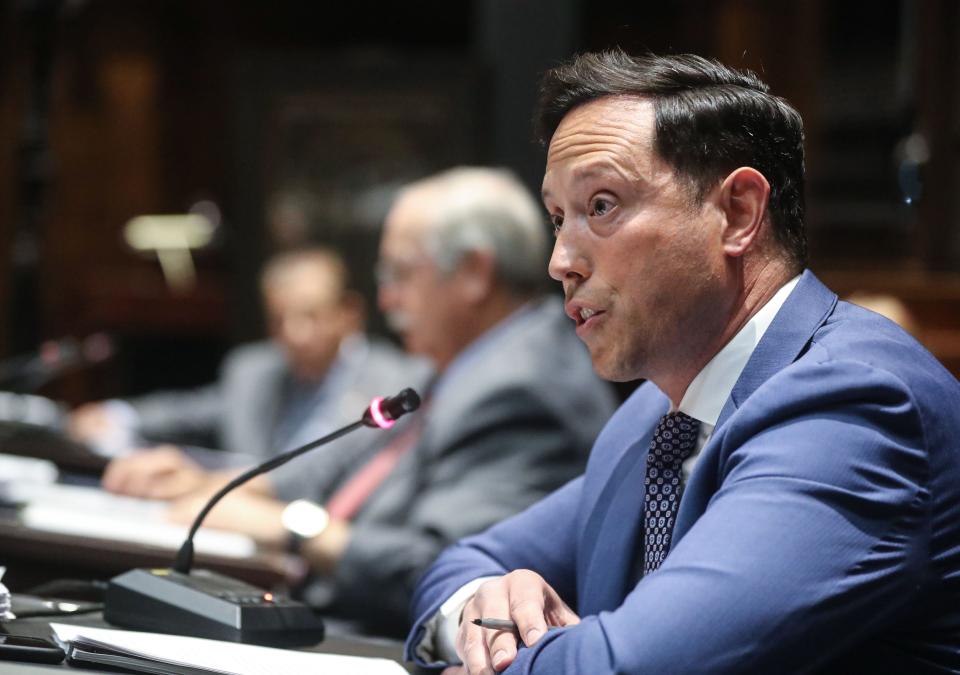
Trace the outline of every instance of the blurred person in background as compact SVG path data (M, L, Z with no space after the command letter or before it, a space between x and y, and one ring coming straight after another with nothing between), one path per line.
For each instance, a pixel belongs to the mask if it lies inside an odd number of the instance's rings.
M413 361L387 342L365 337L363 299L348 287L348 271L337 253L319 246L282 253L267 261L261 276L261 287L271 339L237 347L225 357L218 381L194 390L159 392L128 400L115 400L84 405L73 412L68 425L73 437L121 455L109 464L102 479L104 487L117 493L170 500L224 481L231 473L206 469L179 446L185 445L217 448L232 454L220 464L252 464L308 442L357 419L373 396L394 394L402 387L420 384L429 372L425 363ZM288 499L312 493L312 486L323 476L338 475L374 449L376 439L372 432L355 434L263 478L261 490ZM130 452L130 448L159 443L160 447ZM210 459L210 453L193 455Z
M400 421L392 441L341 481L313 485L315 498L288 503L259 497L247 489L226 498L210 513L207 524L252 534L261 545L297 550L311 565L312 574L302 590L308 603L367 631L398 636L406 630L411 593L417 578L447 544L520 511L582 471L591 442L616 406L612 389L593 374L589 357L563 313L560 299L541 296L548 239L545 223L534 200L516 178L504 171L463 167L421 181L404 188L386 219L377 272L380 305L410 352L430 358L439 377L423 393L422 410ZM187 523L205 502L199 494L174 503L174 516Z

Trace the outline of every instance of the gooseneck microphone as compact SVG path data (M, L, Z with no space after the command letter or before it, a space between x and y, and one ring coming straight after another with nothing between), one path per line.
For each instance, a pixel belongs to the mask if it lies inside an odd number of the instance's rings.
M283 453L262 463L235 477L214 494L195 518L186 538L177 555L172 569L183 574L189 574L193 561L194 554L193 539L204 519L216 504L227 494L237 487L257 476L272 470L304 453L333 441L363 426L385 429L391 428L400 417L417 409L421 402L418 394L411 388L406 388L393 397L378 397L372 400L360 419L316 440Z
M420 396L408 387L395 396L374 398L360 419L312 442L285 452L258 465L235 477L214 494L195 518L171 569L135 569L113 578L108 584L104 606L104 617L108 623L128 628L277 646L303 646L320 642L324 633L324 623L306 606L288 598L206 570L191 571L194 555L193 539L205 517L222 498L238 486L289 461L302 454L339 438L363 426L388 429L402 416L420 407Z

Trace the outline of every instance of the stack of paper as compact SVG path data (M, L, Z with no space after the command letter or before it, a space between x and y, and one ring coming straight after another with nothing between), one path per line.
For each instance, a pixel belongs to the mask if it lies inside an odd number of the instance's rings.
M232 675L274 675L280 673L327 673L339 675L402 675L406 673L402 666L390 660L295 651L180 636L84 627L60 624L50 624L68 654L68 660L87 665L118 665L136 672L153 673L176 673Z
M164 514L169 505L165 502L118 496L96 488L55 484L34 487L20 515L21 520L27 527L57 533L138 543L176 550L180 547L188 531L188 527L166 522ZM194 539L196 552L239 558L250 557L255 551L255 544L251 538L241 534L202 528Z
M0 499L10 503L19 503L24 501L33 493L53 483L58 478L58 470L52 462L41 459L0 454Z
M11 609L12 602L10 593L6 587L0 582L0 622L12 620L16 618ZM6 571L6 567L0 567L0 580L1 580Z

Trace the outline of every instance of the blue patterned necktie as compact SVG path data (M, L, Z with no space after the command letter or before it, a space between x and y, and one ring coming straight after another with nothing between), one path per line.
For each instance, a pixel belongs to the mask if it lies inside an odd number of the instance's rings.
M645 483L643 569L645 575L657 570L669 552L672 533L683 489L682 464L693 452L696 447L699 430L699 422L685 414L678 412L664 415L658 423L648 452Z

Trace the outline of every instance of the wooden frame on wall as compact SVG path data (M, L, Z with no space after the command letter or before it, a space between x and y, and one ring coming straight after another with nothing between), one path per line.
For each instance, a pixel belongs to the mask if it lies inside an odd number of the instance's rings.
M233 265L231 305L234 322L231 332L238 337L251 337L260 331L259 317L243 311L257 295L257 271L270 251L308 242L321 242L341 249L352 271L355 283L373 305L374 292L373 271L380 225L397 186L446 167L478 161L478 114L484 82L480 70L459 55L434 54L418 56L377 51L271 57L252 53L237 59L233 72L233 187L228 206L228 248ZM382 323L373 316L373 330L382 329Z

